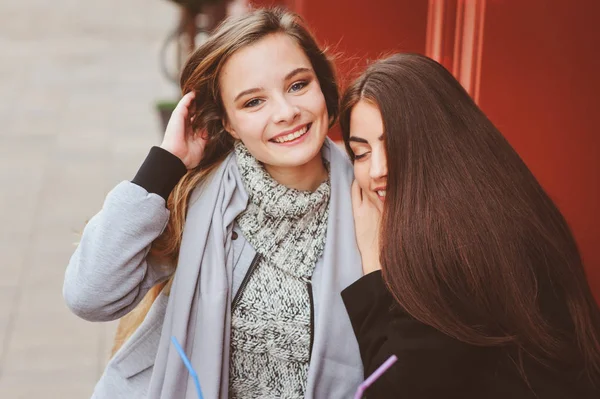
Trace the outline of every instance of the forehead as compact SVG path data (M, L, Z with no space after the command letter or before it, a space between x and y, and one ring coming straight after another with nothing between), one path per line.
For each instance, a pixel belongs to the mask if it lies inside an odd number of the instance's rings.
M353 136L365 139L369 141L373 141L378 140L384 133L383 121L378 107L370 101L364 100L360 100L352 109L350 120L350 136Z
M295 69L301 67L312 69L310 61L298 43L287 35L282 33L269 35L255 43L239 50L231 56L225 64L220 75L219 80L223 95L227 92L238 92L252 88L279 85L286 75Z

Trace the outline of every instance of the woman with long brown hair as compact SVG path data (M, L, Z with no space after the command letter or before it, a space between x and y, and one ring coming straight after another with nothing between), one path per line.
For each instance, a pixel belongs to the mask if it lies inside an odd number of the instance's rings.
M347 89L341 104L340 122L346 147L354 163L355 181L352 195L357 238L365 276L342 292L359 344L366 375L392 354L397 355L398 361L368 392L370 398L540 398L600 398L600 313L589 288L578 248L564 218L519 156L444 66L422 55L398 54L374 63Z
M349 193L353 176L351 162L326 137L330 125L335 122L338 112L338 92L332 65L297 15L278 10L257 10L247 15L228 20L192 55L182 73L181 86L184 95L173 114L160 147L153 147L133 181L122 182L109 193L102 209L88 224L67 269L63 294L69 307L79 316L92 321L114 320L127 314L119 331L123 343L107 366L95 389L94 398L196 398L195 386L170 339L176 336L196 369L205 398L347 398L362 381L362 367L357 342L338 292L361 276L360 257L355 242Z

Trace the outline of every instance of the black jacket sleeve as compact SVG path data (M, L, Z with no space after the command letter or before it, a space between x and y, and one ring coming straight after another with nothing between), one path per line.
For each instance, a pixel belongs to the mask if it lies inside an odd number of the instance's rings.
M372 399L393 398L428 399L456 398L463 397L465 382L476 377L481 350L452 338L429 326L418 321L400 309L384 284L381 273L377 271L365 276L344 290L342 296L358 342L364 367L365 378L372 373L394 353L399 360L367 390L367 398Z
M155 193L167 200L171 192L183 176L186 174L187 170L183 163L178 157L159 147L153 146L148 155L132 181L136 185L140 186L150 193Z

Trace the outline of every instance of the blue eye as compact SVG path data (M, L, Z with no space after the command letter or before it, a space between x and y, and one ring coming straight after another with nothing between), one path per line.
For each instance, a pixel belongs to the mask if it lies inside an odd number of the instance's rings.
M246 108L255 107L259 105L260 105L262 100L258 99L253 99L244 104L245 109Z
M308 85L308 82L304 81L294 83L290 88L290 91L294 92L302 89Z

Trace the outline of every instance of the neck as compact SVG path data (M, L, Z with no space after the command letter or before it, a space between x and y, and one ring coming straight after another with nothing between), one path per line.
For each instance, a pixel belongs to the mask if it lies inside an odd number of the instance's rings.
M302 191L314 191L319 187L321 183L327 179L328 175L327 171L325 167L320 153L306 164L300 166L290 167L285 167L265 165L265 169L275 181L287 187Z

